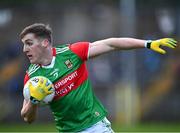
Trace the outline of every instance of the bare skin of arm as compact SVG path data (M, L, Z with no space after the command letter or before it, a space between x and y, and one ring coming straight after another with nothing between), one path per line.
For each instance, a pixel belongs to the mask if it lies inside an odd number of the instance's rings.
M31 123L35 120L37 113L37 108L38 106L31 103L30 101L24 100L22 109L21 110L21 115L25 122Z
M99 40L101 41L96 41L90 44L89 53L89 58L92 58L100 55L106 53L116 50L127 50L139 48L144 48L145 40L136 39L132 38L108 38L110 39Z

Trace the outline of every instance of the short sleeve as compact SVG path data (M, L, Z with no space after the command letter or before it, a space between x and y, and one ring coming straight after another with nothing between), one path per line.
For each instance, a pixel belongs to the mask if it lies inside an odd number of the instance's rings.
M70 47L70 50L80 57L82 60L83 61L87 60L88 58L89 43L90 42L79 42L71 44L70 43L69 49Z
M24 78L24 86L29 79L29 76L27 72Z

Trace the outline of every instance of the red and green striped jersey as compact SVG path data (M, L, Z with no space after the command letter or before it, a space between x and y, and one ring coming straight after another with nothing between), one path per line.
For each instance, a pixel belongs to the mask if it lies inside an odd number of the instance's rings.
M94 94L88 77L88 74L85 62L88 58L88 54L89 42L80 42L69 45L61 45L57 47L53 48L53 54L54 56L51 64L45 67L43 66L31 64L29 68L25 77L25 82L30 78L37 76L45 76L53 82L56 92L54 100L50 103L50 107L54 116L56 124L57 129L61 132L73 132L80 131L89 127L101 120L106 116L107 112L106 110L99 101Z

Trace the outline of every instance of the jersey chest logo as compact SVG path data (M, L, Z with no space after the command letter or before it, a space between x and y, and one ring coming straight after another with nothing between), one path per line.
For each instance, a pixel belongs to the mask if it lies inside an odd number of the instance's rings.
M59 69L57 68L51 72L50 75L51 76L56 77L54 78L58 78L59 74L58 75Z
M69 58L68 60L67 60L64 62L67 67L68 69L69 67L69 69L73 67L73 65L71 61L70 60Z
M57 99L66 95L73 90L77 89L78 87L82 85L84 81L88 78L87 69L86 71L85 62L84 64L80 64L82 65L77 69L60 79L54 83L55 90L56 90L54 99Z

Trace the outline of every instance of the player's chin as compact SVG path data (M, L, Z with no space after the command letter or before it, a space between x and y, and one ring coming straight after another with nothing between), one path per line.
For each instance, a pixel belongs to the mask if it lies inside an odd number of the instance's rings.
M38 64L36 60L30 59L29 60L31 64Z

